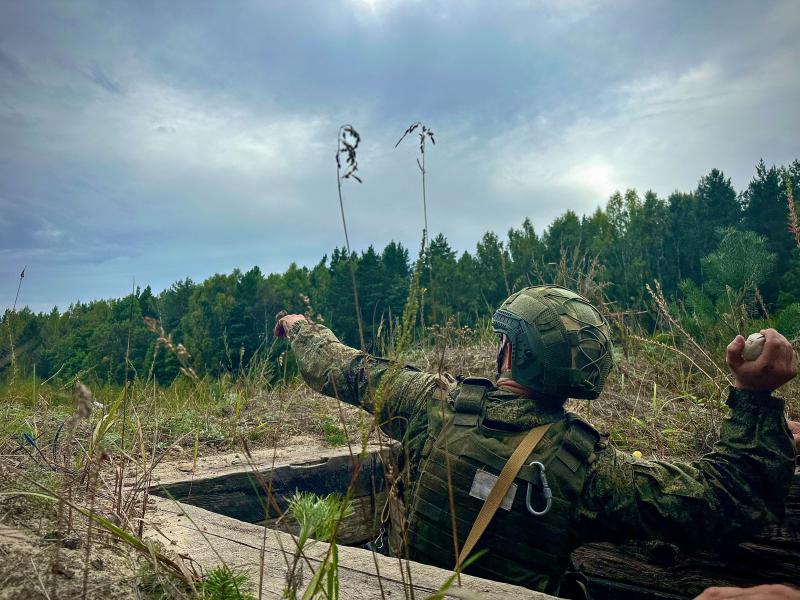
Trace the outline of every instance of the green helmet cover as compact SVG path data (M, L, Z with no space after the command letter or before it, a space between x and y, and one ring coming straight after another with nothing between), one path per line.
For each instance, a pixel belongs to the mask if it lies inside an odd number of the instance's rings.
M560 286L546 285L525 288L510 296L495 313L492 319L493 331L506 336L512 347L511 373L499 373L539 393L562 398L594 399L600 394L612 364L612 346L609 324L590 302L576 293Z

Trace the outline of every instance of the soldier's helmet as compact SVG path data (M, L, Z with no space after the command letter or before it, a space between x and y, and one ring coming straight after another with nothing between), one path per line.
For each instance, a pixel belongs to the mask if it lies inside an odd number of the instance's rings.
M511 372L499 373L503 377L507 377L537 392L560 398L594 399L600 394L612 364L612 345L609 326L606 320L588 300L574 292L558 286L546 285L525 288L510 296L495 313L492 319L493 330L505 337L505 341L511 344ZM502 362L498 356L498 372Z

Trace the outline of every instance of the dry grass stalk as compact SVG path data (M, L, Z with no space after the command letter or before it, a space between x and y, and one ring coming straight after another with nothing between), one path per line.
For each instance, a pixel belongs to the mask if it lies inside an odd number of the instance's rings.
M651 344L663 348L680 355L685 358L712 383L717 388L720 393L722 393L722 388L714 377L713 377L705 370L690 356L681 350L675 347L656 340L646 338L633 334L629 334L629 338L639 341L646 344Z
M755 297L760 307L762 312L769 323L771 324L772 320L770 313L767 307L759 288L755 286L755 292L754 290Z
M427 211L426 190L426 184L425 151L426 141L429 140L435 145L435 139L433 131L425 125L418 121L416 121L409 126L395 144L396 149L406 136L412 134L415 130L419 129L419 148L421 159L417 158L417 164L422 176L422 190L423 202L424 226L426 234L428 233Z
M11 324L12 316L16 314L16 308L21 288L22 282L25 276L26 265L20 273L19 278L18 286L11 312L8 316L7 325L9 337L10 359L12 367L12 374L11 381L14 382L16 375L16 362L14 342L14 336L13 329Z
M338 197L351 275L355 307L361 350L365 352L366 348L355 271L355 265L351 249L347 227L345 213L343 206L342 181L351 178L362 184L361 178L355 174L358 170L357 155L357 149L361 141L361 136L350 124L340 126L337 136L337 151L335 156L337 168L337 183ZM342 156L346 157L344 174L342 174Z
M791 175L788 172L785 177L785 183L788 213L788 229L793 236L798 250L800 250L800 225L798 222L797 210L793 195L793 183Z
M420 158L417 158L416 162L421 174L424 224L421 254L428 258L425 245L429 236L427 213L426 177L427 171L425 163L426 157L425 148L428 140L435 145L435 139L433 131L428 127L417 120L407 128L395 144L395 149L409 135L418 129L419 145ZM424 297L425 289L421 287L420 292L419 309L420 323L423 330L425 329ZM435 281L432 266L428 260L428 267L430 274L431 287ZM434 321L436 318L435 309L435 303L433 303L434 317Z
M158 336L157 341L157 347L163 346L170 352L175 355L180 363L180 371L195 382L199 381L199 377L196 372L189 363L191 356L182 343L174 344L171 334L166 334L160 321L151 317L144 317L143 319L147 327L150 331Z
M89 475L88 479L89 497L89 513L94 515L97 491L98 479L101 468L108 455L103 448L101 448L93 454L88 466ZM82 588L82 598L85 600L88 590L88 585L90 558L93 539L92 536L94 519L90 516L87 516L87 528L85 545L84 566Z
M727 375L719 366L699 344L670 313L668 304L659 281L655 282L656 289L654 291L649 284L644 285L656 305L659 315L668 322L669 325L679 331L694 350L710 365L716 370L721 377L727 378Z

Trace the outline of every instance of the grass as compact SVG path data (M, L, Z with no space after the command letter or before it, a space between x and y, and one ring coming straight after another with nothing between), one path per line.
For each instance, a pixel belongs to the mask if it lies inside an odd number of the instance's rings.
M324 497L309 492L296 492L290 501L288 512L298 522L300 530L297 538L292 566L287 573L284 596L293 599L297 597L298 591L296 572L305 551L315 540L330 541L329 560L324 561L312 578L302 600L319 597L324 597L330 600L339 600L338 553L335 537L339 522L353 514L347 498L337 494L330 494Z
M104 430L98 428L121 396L120 387L96 387L91 415L76 420L71 438L64 433L75 414L76 399L71 396L67 384L36 381L36 396L32 397L33 381L20 375L0 388L0 430L4 439L0 492L16 491L17 495L0 499L5 523L38 532L41 541L49 530L46 560L80 573L87 558L74 559L63 547L55 557L51 548L72 536L87 537L87 520L81 511L35 496L21 496L46 489L53 497L65 497L76 506L89 507L88 478L81 473L90 464L88 448L103 449L110 457L101 469L110 485L95 482L96 511L139 539L133 523L142 509L141 498L119 505L113 472L121 465L120 415ZM154 460L196 461L195 452L205 456L233 449L242 436L255 448L283 447L300 438L306 444L310 435L321 444L340 446L359 439L365 421L353 407L342 407L346 422L342 425L337 401L314 394L297 381L263 389L231 378L214 381L186 377L165 388L134 381L129 389L129 470L140 478ZM693 459L709 450L715 441L719 423L726 413L722 392L726 384L721 348L705 349L702 341L689 341L663 333L652 336L632 328L625 333L625 345L617 347L617 363L599 400L571 402L569 407L609 434L616 446L654 458ZM397 361L414 363L430 371L491 376L494 369L494 339L488 330L444 327L428 336L443 348L434 352L419 346L395 345ZM212 597L198 574L193 593L184 575L157 568L159 583L145 576L143 568L131 566L126 577L135 581L148 597L177 597L178 590L190 589L186 597ZM790 418L800 417L800 385L793 381L784 389ZM92 538L104 545L111 534L97 521ZM327 579L338 557L331 552L320 571ZM222 570L211 579L223 588L236 578L235 574L227 584ZM89 590L98 577L109 575L88 569ZM53 455L73 472L52 468ZM48 588L47 576L42 575L43 585L33 578L29 585ZM153 566L153 561L145 556L137 560ZM330 583L319 579L321 589Z
M141 560L137 565L138 589L143 599L150 600L169 600L194 598L198 600L255 600L256 597L249 592L254 586L248 573L225 565L215 567L206 572L193 591L183 580L167 572L158 572L151 561Z
M90 589L97 574L88 566L92 552L77 560L63 546L63 540L89 536L88 505L106 521L95 520L92 537L101 544L111 536L123 540L139 554L151 546L141 545L141 528L134 525L145 512L146 499L123 497L117 472L127 462L128 473L143 479L158 460L197 461L197 457L234 450L242 438L253 448L276 448L313 439L328 446L357 445L372 423L351 406L342 407L344 426L340 418L338 401L312 393L297 380L271 387L265 378L226 376L216 380L185 376L165 388L135 379L128 388L128 442L123 450L121 436L122 416L117 409L124 390L113 386L96 386L91 395L70 394L71 382L27 380L18 375L0 386L0 428L5 458L0 463L0 492L15 491L17 495L0 499L5 522L39 532L53 570L82 571ZM609 434L616 446L651 458L694 459L710 449L716 440L719 423L726 413L723 394L727 381L721 346L693 339L656 291L654 305L667 325L653 336L636 327L617 325L617 336L625 341L616 348L617 361L602 396L594 402L571 402L569 407ZM400 328L390 347L398 363L412 362L429 371L491 376L494 370L495 340L487 327L472 328L432 327L423 343L412 343L412 331ZM176 597L182 589L187 597L214 598L237 587L250 589L238 573L221 564L220 570L189 577L159 565L148 555L138 559L155 571L152 577L141 567L130 566L128 575L148 597ZM338 554L332 549L323 561L314 584L319 589L335 589ZM790 418L800 417L800 387L795 380L784 389ZM107 457L100 467L108 484L91 477L92 455ZM29 584L47 590L50 583L44 577ZM44 499L42 489L61 502ZM111 531L107 523L122 529Z
M319 423L319 427L324 437L325 443L334 447L347 445L348 437L347 433L338 422L329 417L324 417Z
M336 400L308 395L297 381L274 387L240 379L195 379L188 376L165 388L135 380L129 386L126 448L122 450L122 416L117 409L123 390L115 386L98 386L92 394L69 394L69 383L35 381L36 397L32 397L33 380L19 375L0 386L0 450L4 457L0 464L0 510L3 525L18 528L30 538L45 575L19 582L25 594L41 598L57 595L83 597L80 583L85 580L88 597L96 597L91 590L99 588L98 578L132 592L137 580L149 597L180 597L179 590L190 589L187 598L253 598L247 592L235 597L226 592L224 571L193 575L157 563L143 538L147 499L141 495L153 467L162 460L197 461L197 457L232 450L243 437L253 448L283 446L299 436L307 444L310 432L318 444L341 445L348 441L341 423L323 415L339 414ZM112 575L91 566L98 548L106 546L111 538L126 545L129 560ZM132 555L145 553L138 561L150 564L161 583L154 587ZM355 432L360 421L356 409L347 407L343 412L348 430ZM64 539L84 540L77 554L64 547ZM122 479L143 484L123 490ZM241 574L228 573L233 584Z
M376 423L355 409L312 393L296 380L271 385L277 366L264 359L254 360L243 372L214 379L199 377L191 365L189 351L166 334L158 321L149 318L146 325L157 337L159 345L178 358L183 376L168 386L157 386L149 376L136 376L123 387L94 383L91 392L76 381L45 381L17 372L12 353L11 375L0 387L0 512L2 525L20 528L32 536L37 559L30 558L36 577L23 574L21 594L49 598L65 596L106 598L110 592L97 581L112 585L116 596L155 598L252 599L249 576L224 562L198 573L191 560L176 556L143 535L148 515L148 487L154 467L164 460L189 461L193 474L200 456L232 450L240 445L251 463L250 447L279 449L297 439L347 447L356 454L375 433ZM577 250L570 256L566 252L545 279L577 290L597 304L614 323L619 340L616 365L599 400L570 403L569 407L609 434L616 446L654 458L693 459L712 448L725 409L723 394L728 380L721 350L725 342L721 327L706 329L700 337L679 307L670 307L657 285L650 291L657 329L654 334L631 324L624 313L611 314L603 296L604 283L597 281L598 265ZM420 123L412 123L397 143L416 131L419 135L424 229L401 323L387 343L394 367L410 362L434 373L493 376L497 342L488 327L456 328L451 324L425 327L423 312L425 291L421 286L428 234L425 155L425 140L434 141L432 131ZM294 599L301 593L303 553L315 536L332 542L301 596L339 598L337 534L342 519L348 514L351 486L343 498L297 494L289 510L300 525L292 565L287 561L285 597ZM342 190L344 179L360 181L356 151L362 138L348 125L341 127L337 137L337 187L346 247L351 256ZM99 572L92 558L107 545L131 560L113 574ZM741 295L731 307L737 327L759 328ZM789 417L800 417L800 384L793 382L786 389ZM362 349L364 342L355 271L351 262L352 287ZM368 391L378 408L391 372L378 389ZM791 229L800 248L800 229L790 201ZM80 555L71 555L66 539L84 540ZM432 597L442 597L460 575L455 572ZM269 484L256 472L260 484L269 491Z

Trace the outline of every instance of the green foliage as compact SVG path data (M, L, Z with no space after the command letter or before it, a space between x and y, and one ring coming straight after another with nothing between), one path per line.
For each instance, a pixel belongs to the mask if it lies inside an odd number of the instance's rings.
M613 193L605 205L586 217L567 210L539 233L528 218L504 237L487 231L471 251L456 251L442 234L430 237L418 275L411 268L408 249L396 242L350 255L339 247L310 268L291 264L284 273L263 274L259 268L214 275L200 283L185 279L156 294L147 286L123 298L79 303L38 315L25 308L0 316L0 377L11 379L11 340L18 373L48 379L64 385L79 377L88 384L123 384L126 376L165 385L184 378L181 361L143 322L144 317L156 318L174 346L187 350L186 362L199 376L239 381L259 370L258 386L282 378L285 366L274 368L286 345L271 336L276 312L310 313L333 328L346 344L359 345L350 266L354 262L367 350L384 353L391 350L415 275L415 310L411 327L442 325L450 320L457 326L479 326L509 293L528 285L556 283L578 289L589 276L603 279L602 296L614 310L643 309L649 305L644 286L659 281L666 297L684 301L690 313L704 322L715 319L714 312L731 312L726 290L754 292L756 285L771 317L778 318L780 309L800 301L800 253L787 230L787 184L800 199L800 160L786 167L758 164L748 187L737 196L728 177L716 168L699 180L695 190L675 192L665 199L649 190L642 195L633 189ZM285 365L287 374L292 375L291 357Z
M326 443L331 446L341 446L346 444L348 440L347 433L338 422L328 417L321 419L319 424L319 428L323 435Z
M141 559L138 564L137 568L138 590L148 600L198 599L203 600L255 600L256 597L247 591L252 585L249 575L244 571L232 568L227 565L219 565L207 571L202 579L195 586L196 593L180 578L170 571L156 570L151 560Z
M310 539L314 538L324 541L330 541L340 516L343 518L352 515L352 507L345 505L345 500L341 495L334 493L323 497L310 492L296 491L289 502L289 513L298 522L300 529L298 536L298 545L303 548Z
M720 241L718 248L703 259L704 286L711 295L719 296L728 288L738 291L753 290L761 285L771 273L775 265L776 255L768 250L766 238L752 231L739 231L731 227L718 230Z
M226 565L220 565L206 572L198 587L198 591L202 600L255 600L255 596L245 591L251 586L249 575L245 572L233 569Z
M796 302L791 304L781 311L775 320L775 328L791 340L800 337L800 302Z
M290 583L284 595L290 598L296 597L294 570L297 566L299 557L314 538L325 541L331 541L330 554L317 569L303 596L303 600L307 600L321 596L331 600L339 599L338 560L338 549L333 538L339 521L352 515L353 511L346 499L338 494L332 494L322 497L310 492L298 492L289 501L289 513L299 524L300 530L297 536L297 549L294 562L289 579Z

